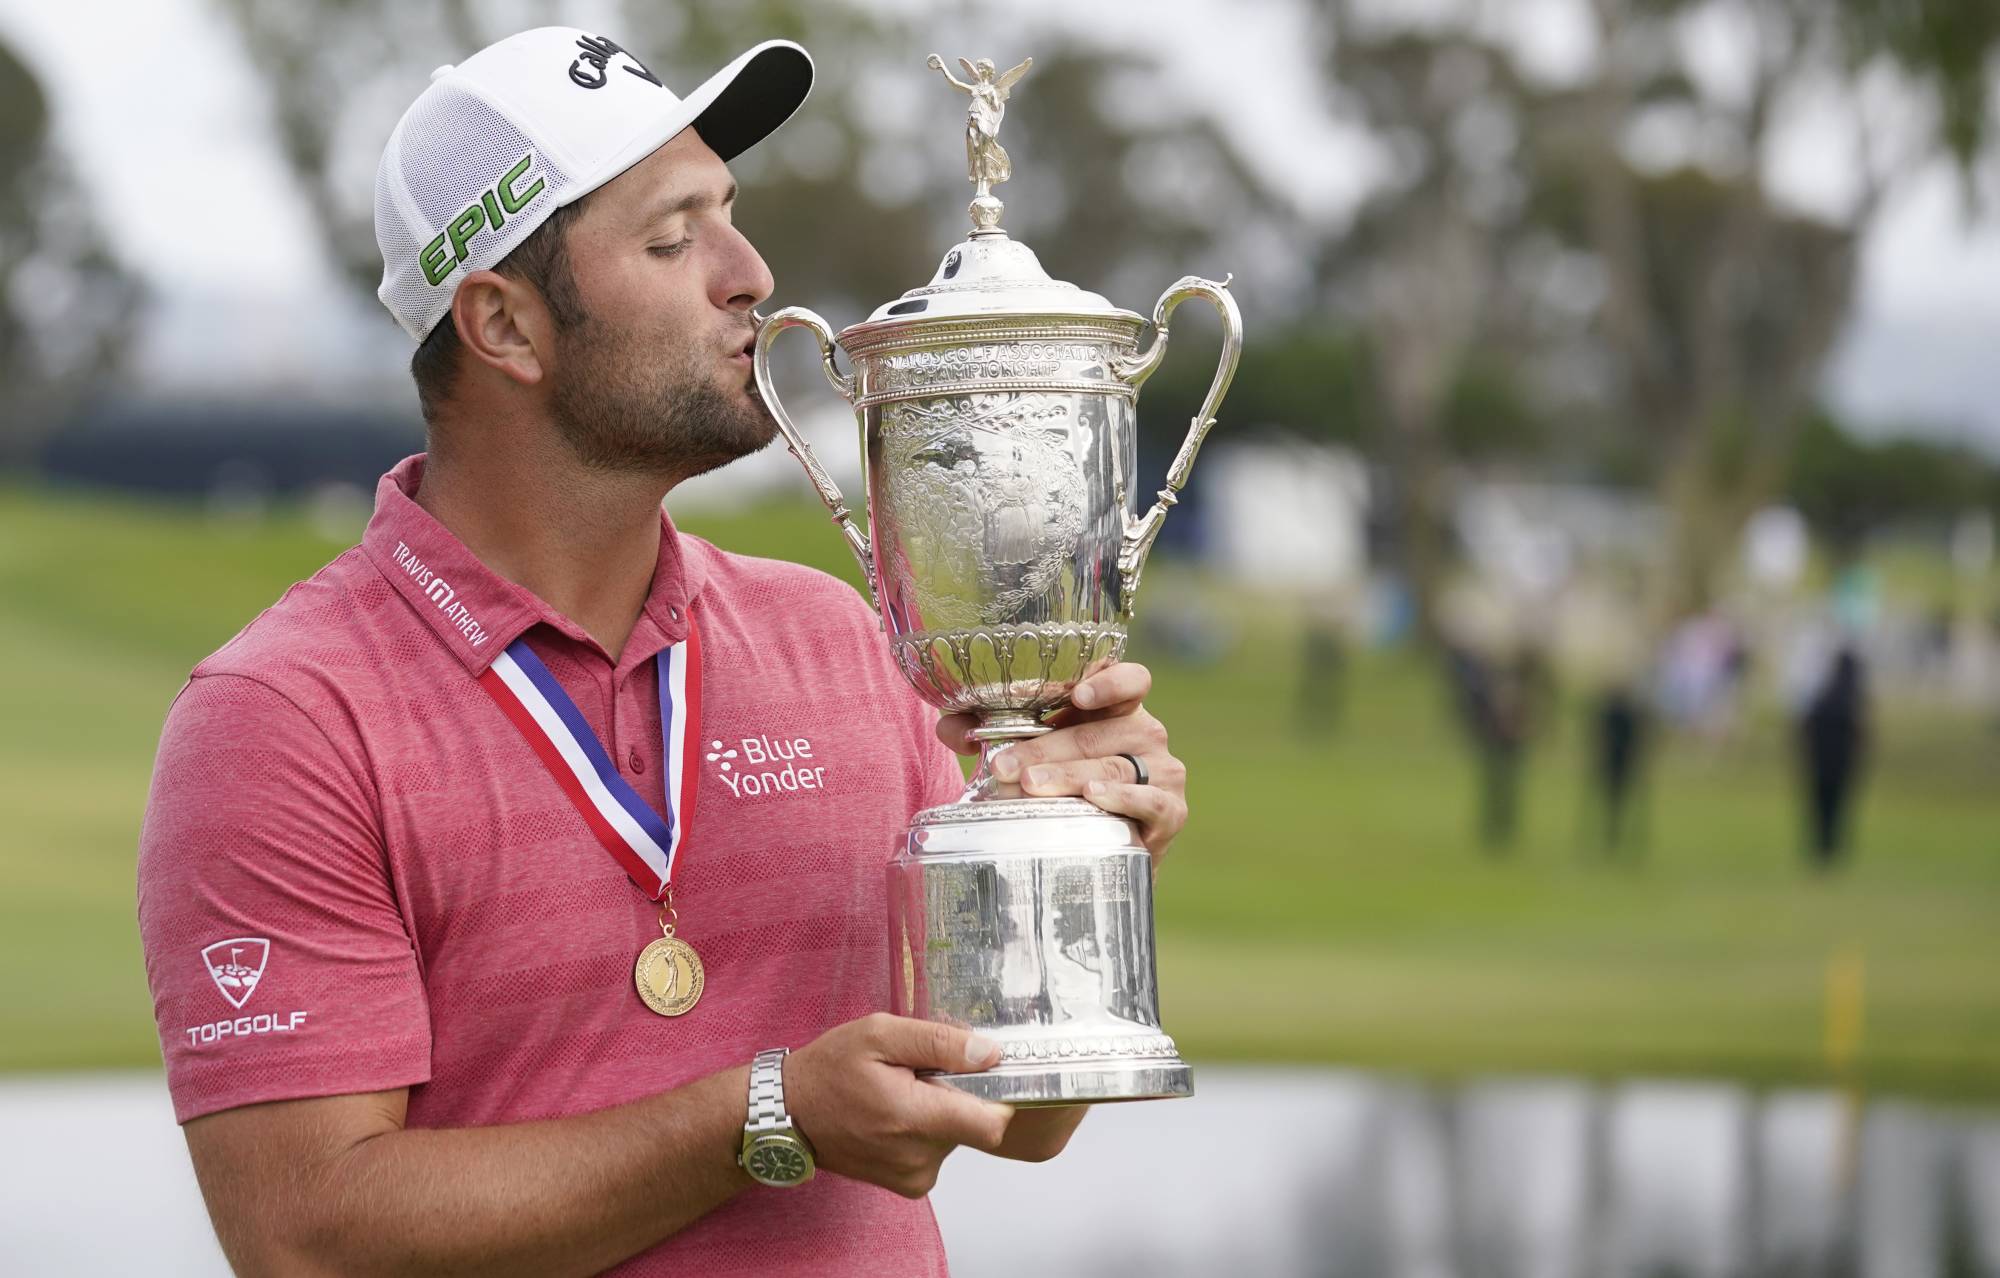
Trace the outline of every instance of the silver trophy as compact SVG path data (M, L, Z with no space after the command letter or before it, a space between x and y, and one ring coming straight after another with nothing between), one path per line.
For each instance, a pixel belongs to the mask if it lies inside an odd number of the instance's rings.
M787 307L761 322L753 369L763 399L857 557L903 676L939 710L975 714L981 761L961 801L917 813L889 870L892 1011L969 1026L1003 1044L1003 1060L989 1072L934 1076L973 1095L1023 1106L1187 1096L1193 1078L1159 1020L1150 859L1131 823L1079 799L1030 799L992 773L996 753L1051 729L1043 722L1088 672L1121 658L1143 564L1233 377L1241 349L1240 316L1224 282L1185 276L1157 301L1147 348L1137 348L1146 319L1046 274L1033 252L999 227L1003 206L990 189L1012 171L996 136L1010 88L1030 69L959 60L969 79L958 81L935 54L928 64L971 99L966 126L973 232L945 255L935 277L837 335L813 311ZM1221 311L1224 337L1218 371L1153 506L1140 517L1133 501L1138 390L1166 355L1169 318L1181 302L1198 296ZM781 404L770 379L769 348L792 326L816 336L827 381L855 409L864 464L866 535ZM854 371L838 371L836 345Z

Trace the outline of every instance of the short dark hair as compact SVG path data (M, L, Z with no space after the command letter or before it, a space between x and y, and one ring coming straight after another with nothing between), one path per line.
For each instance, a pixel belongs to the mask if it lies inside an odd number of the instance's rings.
M582 323L586 315L576 284L567 247L567 232L583 211L589 195L560 207L492 269L534 286L544 298L559 330L568 330ZM449 310L416 348L409 367L416 384L422 416L428 425L453 391L462 343Z

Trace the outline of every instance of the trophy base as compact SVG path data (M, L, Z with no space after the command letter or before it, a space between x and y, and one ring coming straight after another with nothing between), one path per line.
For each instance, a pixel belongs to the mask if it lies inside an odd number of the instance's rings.
M1002 1056L990 1071L926 1074L933 1081L987 1100L1026 1106L1054 1106L1179 1097L1192 1094L1192 1072L1160 1022L1154 956L1151 859L1131 822L1076 799L1000 799L944 805L917 813L903 848L888 867L892 1012L968 1028L998 1043Z
M927 1079L983 1099L1023 1107L1049 1107L1186 1097L1193 1094L1192 1069L1182 1061L1083 1063L1058 1068L1002 1066L978 1073L924 1075Z

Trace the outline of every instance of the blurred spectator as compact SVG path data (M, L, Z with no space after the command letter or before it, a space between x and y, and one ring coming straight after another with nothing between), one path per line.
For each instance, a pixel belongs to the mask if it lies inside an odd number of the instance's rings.
M1548 688L1548 671L1537 649L1524 645L1512 659L1489 658L1466 646L1451 646L1448 655L1461 720L1479 757L1481 771L1480 838L1485 849L1496 854L1511 848L1518 828L1518 797L1522 759Z
M1593 770L1593 792L1602 809L1601 846L1606 853L1617 853L1625 841L1629 812L1643 766L1648 722L1639 694L1630 682L1618 682L1607 687L1598 697L1592 714ZM1647 838L1643 823L1638 831L1641 847Z
M1338 720L1347 669L1346 643L1333 607L1324 603L1307 609L1302 629L1301 667L1296 719L1299 735L1307 739L1323 739L1331 735Z
M1916 639L1916 664L1922 678L1946 685L1951 673L1953 649L1953 617L1948 603L1940 602L1931 606L1924 615Z
M1846 854L1848 817L1866 751L1867 737L1864 666L1857 649L1844 645L1837 654L1825 681L1807 705L1799 720L1799 739L1806 790L1809 844L1808 851L1818 869L1829 869Z
M1709 613L1682 622L1667 639L1661 676L1661 710L1678 725L1693 730L1714 744L1729 738L1735 730L1739 694L1748 673L1749 650L1734 622L1717 614Z

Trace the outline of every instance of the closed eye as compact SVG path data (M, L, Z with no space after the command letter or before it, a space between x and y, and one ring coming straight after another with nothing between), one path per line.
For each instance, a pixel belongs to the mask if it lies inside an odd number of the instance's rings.
M648 246L647 253L660 257L672 257L677 256L684 252L692 243L691 239L684 238L671 244Z

